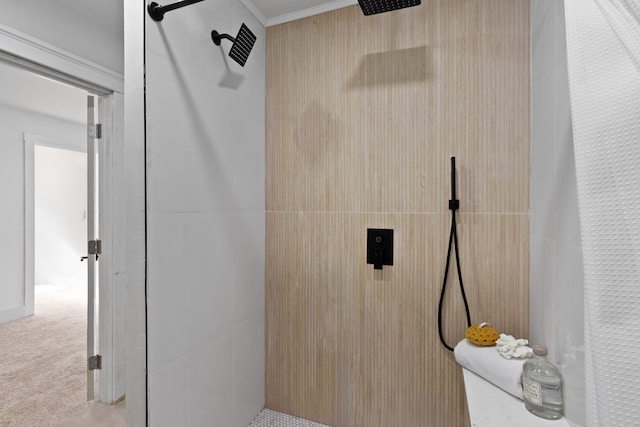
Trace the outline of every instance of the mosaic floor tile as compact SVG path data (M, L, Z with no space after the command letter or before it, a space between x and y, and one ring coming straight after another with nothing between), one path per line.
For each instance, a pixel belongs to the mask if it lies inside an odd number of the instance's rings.
M275 411L265 408L258 415L248 427L331 427L324 424L321 424Z

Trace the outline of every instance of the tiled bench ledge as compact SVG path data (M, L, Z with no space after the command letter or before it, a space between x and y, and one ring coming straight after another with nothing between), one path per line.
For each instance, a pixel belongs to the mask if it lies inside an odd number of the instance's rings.
M525 407L524 402L510 395L469 370L462 368L463 372L468 408L472 427L548 427L570 427L564 418L557 420L547 420L531 414Z

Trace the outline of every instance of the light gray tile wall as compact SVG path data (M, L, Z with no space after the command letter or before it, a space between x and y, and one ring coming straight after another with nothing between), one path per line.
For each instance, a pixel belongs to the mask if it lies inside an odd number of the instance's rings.
M134 426L146 426L146 401L147 395L146 372L146 349L145 288L146 284L145 221L145 205L144 98L144 10L138 2L124 2L125 43L125 127L124 132L125 138L124 151L126 192L125 247L126 258L124 278L126 285L126 397L127 425Z
M531 0L532 47L531 76L532 88L531 249L530 341L549 347L549 359L561 367L565 386L565 417L574 426L584 425L585 410L584 373L584 320L582 252L580 234L571 124L564 16L564 2L556 0Z
M233 0L209 0L167 14L160 24L147 18L146 52L148 243L148 323L149 417L152 426L193 426L246 427L264 405L264 318L265 162L264 158L265 32L263 27L240 2ZM213 29L235 36L244 21L259 38L243 69L226 55L232 44L225 40L220 47L213 44L210 34Z

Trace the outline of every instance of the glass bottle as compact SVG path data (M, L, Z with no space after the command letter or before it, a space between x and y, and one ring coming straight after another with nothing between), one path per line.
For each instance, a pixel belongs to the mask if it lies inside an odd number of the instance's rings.
M525 405L530 412L540 417L547 419L560 419L563 415L562 381L558 368L546 360L548 352L545 346L533 345L534 358L528 360L523 364L522 383Z

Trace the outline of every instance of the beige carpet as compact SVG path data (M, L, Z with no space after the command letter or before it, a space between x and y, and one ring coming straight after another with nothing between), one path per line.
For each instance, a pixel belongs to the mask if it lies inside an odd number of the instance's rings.
M34 316L6 323L0 324L0 427L41 427L54 426L64 419L80 412L87 407L86 396L86 290L76 286L58 285L37 285L36 290Z

